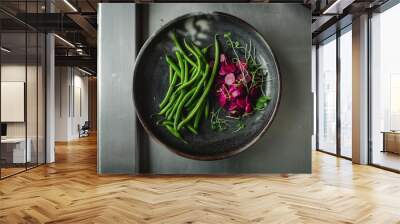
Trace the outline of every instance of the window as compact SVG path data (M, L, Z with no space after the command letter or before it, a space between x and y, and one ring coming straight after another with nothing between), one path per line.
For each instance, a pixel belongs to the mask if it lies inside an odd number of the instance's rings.
M352 156L352 26L349 25L318 45L317 54L317 107L317 148L318 150L334 154L350 159Z
M342 31L340 38L340 154L345 157L352 158L352 38L351 25Z
M400 19L400 5L397 5L381 13L374 14L371 20L371 91L371 109L370 113L371 127L370 131L372 144L371 153L371 161L373 164L397 170L400 170L400 89L400 65L399 61L400 43L400 30L398 26Z
M334 36L318 46L318 57L317 61L318 65L318 103L318 142L317 149L332 153L336 153L336 126L337 128L336 119L336 84L337 80L336 63L336 36Z

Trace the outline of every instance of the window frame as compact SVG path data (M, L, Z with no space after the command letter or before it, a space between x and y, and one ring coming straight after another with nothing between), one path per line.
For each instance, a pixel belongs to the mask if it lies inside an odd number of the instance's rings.
M352 160L352 158L342 155L341 150L341 124L340 111L341 113L340 107L341 99L340 95L341 91L340 89L341 79L340 54L340 37L346 33L352 31L352 23L350 23L338 30L333 34L324 39L319 41L316 45L316 89L316 133L316 151L325 153L342 158L349 160ZM334 153L324 150L319 147L319 110L319 81L320 77L319 70L319 48L321 44L328 41L336 41L336 152Z

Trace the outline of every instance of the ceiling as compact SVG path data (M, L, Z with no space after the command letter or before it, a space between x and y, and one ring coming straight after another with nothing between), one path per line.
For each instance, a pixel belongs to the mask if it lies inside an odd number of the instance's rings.
M37 48L36 39L33 40L37 33L50 32L57 34L55 41L56 65L66 65L83 67L94 73L96 72L96 60L97 54L96 50L97 36L96 11L98 1L88 0L70 0L66 1L62 0L44 0L0 0L0 16L2 35L2 45L13 50L6 54L2 51L3 60L13 60L15 61L23 59L25 54L28 53L28 59L36 55ZM25 32L28 32L27 37L25 41ZM39 48L43 48L43 44L40 44Z
M53 32L59 35L55 38L56 52L56 64L60 65L83 66L95 72L96 71L97 43L97 11L98 3L103 2L134 2L136 1L107 0L9 0L0 0L0 19L4 38L3 45L6 46L6 43L11 47L15 48L14 55L23 54L25 50L25 40L22 33L25 33L27 28L30 32ZM354 15L367 9L375 7L387 1L388 0L254 0L250 1L242 0L233 1L230 2L299 2L311 9L313 15L312 22L313 41L330 34L326 31L336 25L337 21L349 15ZM28 53L33 52L35 48L34 43L29 43L27 49ZM157 2L172 2L167 0L154 0ZM154 2L150 0L143 0L135 2ZM175 2L183 2L186 0L175 0ZM218 0L221 2L229 2L229 0ZM198 0L195 2L206 2L208 1Z

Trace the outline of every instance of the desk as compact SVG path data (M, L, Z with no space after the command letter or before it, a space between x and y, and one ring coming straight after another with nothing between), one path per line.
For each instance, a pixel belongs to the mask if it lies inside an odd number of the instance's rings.
M25 138L7 138L5 139L1 139L2 150L1 154L3 159L5 159L7 163L22 163L31 162L31 140L29 137L26 141L28 143L25 151Z
M390 152L400 154L400 132L388 131L386 132L382 132L383 134L383 152Z

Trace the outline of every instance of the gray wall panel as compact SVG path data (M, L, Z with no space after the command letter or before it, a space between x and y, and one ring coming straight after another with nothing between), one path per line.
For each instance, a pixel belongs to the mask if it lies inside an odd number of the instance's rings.
M135 55L135 25L136 21L134 4L113 4L105 3L99 5L98 20L99 33L98 40L98 129L98 173L132 173L136 172L135 165L136 157L135 148L136 134L135 130L136 124L135 119L135 113L132 100L132 78Z

